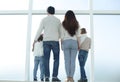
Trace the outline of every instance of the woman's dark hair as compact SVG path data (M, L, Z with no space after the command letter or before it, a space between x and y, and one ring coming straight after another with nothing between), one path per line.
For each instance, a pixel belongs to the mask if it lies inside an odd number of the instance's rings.
M87 32L85 28L81 28L81 34L86 34Z
M70 35L73 36L76 34L76 30L78 30L79 26L79 24L77 20L76 19L74 12L72 10L68 10L65 15L64 21L62 23L63 27L67 30Z
M51 6L50 5L47 9L47 12L50 14L55 14L55 8Z
M42 41L43 39L43 34L41 34L38 39L38 41Z

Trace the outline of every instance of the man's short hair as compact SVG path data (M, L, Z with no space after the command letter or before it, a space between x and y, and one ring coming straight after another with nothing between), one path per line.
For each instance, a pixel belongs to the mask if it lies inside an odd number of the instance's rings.
M47 12L50 14L55 14L55 8L51 6L50 5L47 9Z

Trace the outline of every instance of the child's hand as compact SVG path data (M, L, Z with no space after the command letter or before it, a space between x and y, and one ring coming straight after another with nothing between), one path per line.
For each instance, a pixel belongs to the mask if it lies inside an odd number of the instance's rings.
M34 40L33 45L32 51L34 51L34 46L37 41L35 41Z

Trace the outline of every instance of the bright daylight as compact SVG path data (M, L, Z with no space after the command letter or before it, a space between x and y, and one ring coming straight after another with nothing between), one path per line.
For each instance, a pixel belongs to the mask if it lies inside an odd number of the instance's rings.
M72 10L73 11L78 22L80 26L80 28L85 28L87 31L87 36L92 39L91 40L91 47L88 51L88 55L85 64L84 68L86 73L86 77L82 80L82 75L81 69L82 67L79 62L81 59L79 59L79 50L76 50L75 55L75 60L71 60L69 61L74 61L73 66L70 68L71 63L66 63L70 56L67 55L63 52L65 52L65 48L62 50L61 40L60 39L57 41L59 45L58 47L60 48L59 55L59 61L58 74L53 76L54 66L54 61L55 59L54 54L58 50L54 50L55 52L51 51L50 52L50 58L49 60L47 59L49 52L47 53L48 48L49 49L48 45L46 48L44 41L45 39L43 36L43 40L44 54L46 50L46 54L44 55L45 63L45 67L47 67L47 63L45 62L49 61L48 64L49 64L49 68L44 68L45 72L45 77L48 77L49 76L49 82L54 82L52 81L56 79L56 77L62 80L57 82L120 82L120 47L119 49L120 43L120 37L119 39L120 31L120 22L119 24L120 18L120 0L0 0L0 82L32 82L36 80L40 82L44 82L47 82L45 78L41 81L41 75L39 75L43 72L39 70L43 69L39 66L36 74L37 78L35 78L35 66L34 68L35 63L34 58L35 60L34 52L32 51L33 45L39 26L43 23L43 19L48 16L48 12L47 9L50 5L51 6L55 8L55 14L52 14L60 20L59 22L62 23L68 10ZM63 36L64 48L67 43L68 43L72 44L69 39L65 44L65 36ZM53 30L48 31L49 36L53 34L55 30L56 29L52 28ZM73 76L69 76L68 72L70 73L74 71ZM57 47L52 39L53 43L52 44L56 47ZM53 25L54 23L50 23L49 27ZM47 69L51 70L49 75L48 72L49 73ZM54 37L58 36L55 33L53 37ZM46 33L45 29L42 33ZM64 26L60 28L65 28L65 26ZM69 69L73 71L66 70ZM52 22L52 20L48 21ZM65 31L68 33L66 29ZM75 36L75 40L76 42L76 38ZM56 72L54 73L54 74L58 73ZM52 47L49 48L53 49ZM52 10L49 11L52 12ZM64 31L61 32L64 33ZM84 44L87 45L87 43ZM75 30L70 30L73 31ZM74 45L75 47L75 42Z

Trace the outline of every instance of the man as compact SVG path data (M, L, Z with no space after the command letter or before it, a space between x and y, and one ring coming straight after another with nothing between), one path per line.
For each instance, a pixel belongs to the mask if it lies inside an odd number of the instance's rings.
M59 60L59 51L60 53L59 44L60 32L61 24L60 20L54 16L55 12L55 8L51 6L50 5L47 9L48 16L44 18L41 22L40 26L36 35L35 40L36 41L39 36L42 32L43 30L44 32L43 41L44 55L45 71L45 81L49 81L50 75L50 70L49 66L50 54L51 50L53 51L54 63L53 68L52 81L56 81L60 82L60 80L56 77L58 76Z

